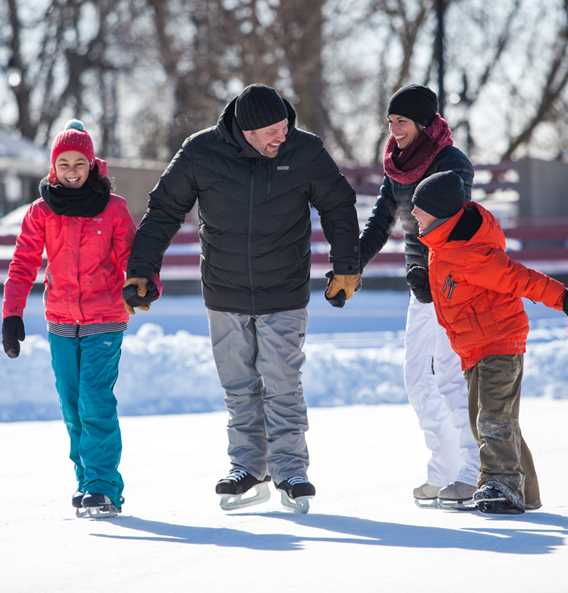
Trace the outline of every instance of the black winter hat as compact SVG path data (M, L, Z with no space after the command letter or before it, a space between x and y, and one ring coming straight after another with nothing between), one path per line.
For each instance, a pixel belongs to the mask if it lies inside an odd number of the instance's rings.
M242 131L254 130L266 127L288 118L288 111L281 97L274 88L261 84L255 83L246 87L237 98L235 106L235 115L238 124Z
M449 218L458 212L464 205L465 198L463 180L458 174L452 171L446 171L433 174L420 182L415 189L411 204L421 209L435 217L440 219Z
M399 89L391 98L388 107L387 115L395 114L404 116L426 127L431 123L438 110L438 104L437 95L428 87L415 84L410 84Z

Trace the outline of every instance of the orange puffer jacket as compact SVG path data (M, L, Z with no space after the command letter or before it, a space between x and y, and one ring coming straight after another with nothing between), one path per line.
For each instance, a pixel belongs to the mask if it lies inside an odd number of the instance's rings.
M510 259L505 252L505 236L494 216L479 204L472 202L467 204L465 208L476 208L482 216L481 226L469 240L447 240L463 213L463 208L447 221L419 238L429 249L429 277L433 300L439 322L446 330L453 348L460 357L463 370L470 369L482 359L491 355L511 355L525 353L529 325L521 297L525 297L562 311L565 288L563 284L547 276Z

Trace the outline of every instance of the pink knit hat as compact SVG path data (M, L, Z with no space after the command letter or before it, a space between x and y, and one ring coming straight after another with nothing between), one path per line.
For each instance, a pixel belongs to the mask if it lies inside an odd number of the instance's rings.
M57 182L55 170L55 162L59 155L67 151L75 151L79 152L85 156L89 163L91 170L95 163L95 153L94 144L91 135L86 130L82 121L74 119L66 123L64 130L58 133L54 139L51 147L50 164L50 169L48 178L48 182L52 184Z

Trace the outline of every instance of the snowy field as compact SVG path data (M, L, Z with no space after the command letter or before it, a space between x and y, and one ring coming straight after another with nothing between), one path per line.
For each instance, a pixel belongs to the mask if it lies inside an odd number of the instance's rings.
M314 293L309 310L310 317L303 378L306 397L311 407L365 404L402 403L406 401L402 378L403 334L408 297L405 292L381 292L363 291L341 310L332 308L319 293ZM208 338L206 313L199 296L186 297L167 297L155 304L149 313L138 313L132 319L124 344L117 390L121 415L141 415L215 411L223 409L223 395L215 370ZM0 355L0 421L51 419L60 418L52 373L40 296L32 296L25 314L27 336L20 358L12 360ZM568 348L567 319L563 314L526 302L532 326L525 368L524 394L529 397L568 398Z
M408 405L311 408L308 438L312 461L310 476L319 490L308 516L283 511L275 493L266 504L227 514L220 510L213 490L215 482L227 469L224 413L122 418L124 453L121 469L126 483L124 515L110 521L75 519L69 501L74 485L63 422L0 423L1 480L0 556L2 564L0 589L4 593L227 593L566 593L568 589L567 565L568 510L566 460L568 456L568 402L533 398L522 402L521 419L524 435L532 450L541 482L543 509L519 516L484 516L476 513L417 509L410 497L411 490L424 476L426 451L413 413Z

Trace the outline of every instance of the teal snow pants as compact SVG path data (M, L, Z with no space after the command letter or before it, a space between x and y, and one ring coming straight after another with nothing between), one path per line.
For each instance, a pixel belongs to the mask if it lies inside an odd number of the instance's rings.
M123 332L110 332L82 337L63 337L50 333L48 334L56 385L63 417L70 437L70 458L74 462L79 491L102 493L108 496L116 506L120 507L123 487L123 481L118 469L122 447L116 400L113 389L117 379Z

